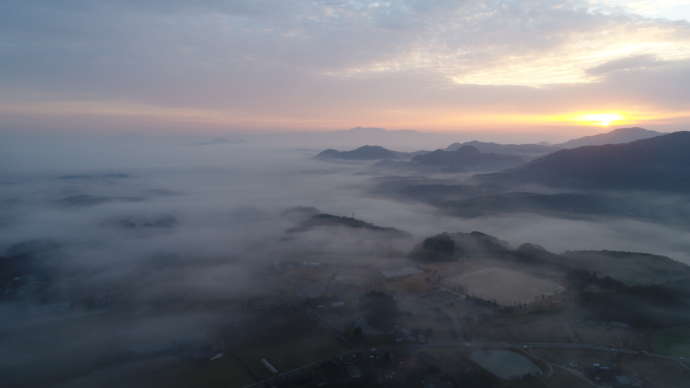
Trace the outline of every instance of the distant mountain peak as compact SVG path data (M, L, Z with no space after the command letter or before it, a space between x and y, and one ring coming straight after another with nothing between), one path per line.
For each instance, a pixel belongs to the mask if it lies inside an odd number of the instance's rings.
M365 145L357 148L353 151L367 152L374 151L389 151L389 150L381 146L375 145Z
M478 155L482 152L476 147L472 145L463 145L459 147L453 152L457 152L462 153L468 155Z
M558 150L557 148L547 144L503 144L473 140L462 143L453 143L446 148L447 151L454 151L462 147L471 146L484 153L510 154L524 156L539 156Z
M491 153L483 153L476 147L472 145L462 145L451 150L443 150L441 149L426 153L415 155L412 159L412 163L417 166L436 169L446 171L463 171L501 169L515 166L523 162L523 158L515 155Z
M610 133L608 134L619 133L658 133L658 132L645 129L646 128L638 127L630 127L626 128L621 128L615 129L607 133Z
M647 139L665 134L660 132L654 131L639 127L630 127L628 128L620 128L604 133L578 138L557 145L562 148L574 148L584 146L596 145L615 144L626 143L638 140Z
M378 133L387 132L387 129L378 127L364 127L358 126L350 129L347 131L354 132L374 132Z
M359 126L343 131L344 132L359 135L378 135L401 134L414 134L419 132L409 129L389 129L378 127L365 127Z
M317 155L317 159L330 159L353 160L374 160L395 159L403 157L405 154L387 149L383 147L375 145L364 145L350 151L339 151L332 149L325 150Z

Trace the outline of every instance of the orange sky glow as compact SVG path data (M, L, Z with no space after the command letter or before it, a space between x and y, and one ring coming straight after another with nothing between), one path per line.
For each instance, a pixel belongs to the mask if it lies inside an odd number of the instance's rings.
M598 132L596 128L641 125L659 125L690 117L690 112L679 112L641 113L622 110L602 111L597 110L542 114L536 113L475 112L447 111L437 109L407 110L384 109L360 110L352 115L342 112L331 117L324 116L294 115L274 116L266 115L259 117L249 114L224 110L174 108L114 103L74 102L61 102L24 105L10 105L0 106L0 113L18 115L29 117L77 117L81 116L105 119L114 118L126 118L143 119L168 123L196 125L205 129L242 128L265 130L323 130L348 128L365 123L374 123L378 126L394 129L417 129L421 128L440 132L466 129L519 130L530 127L536 128L565 127L582 128L583 133Z

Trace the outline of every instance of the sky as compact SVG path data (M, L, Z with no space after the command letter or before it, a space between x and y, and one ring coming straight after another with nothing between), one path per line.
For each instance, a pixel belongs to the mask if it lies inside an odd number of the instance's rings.
M381 1L353 0L117 0L3 0L0 9L0 130L79 129L98 132L125 129L201 131L300 131L331 130L362 126L439 131L561 131L590 134L612 127L638 125L660 130L681 130L690 128L690 0L415 0Z

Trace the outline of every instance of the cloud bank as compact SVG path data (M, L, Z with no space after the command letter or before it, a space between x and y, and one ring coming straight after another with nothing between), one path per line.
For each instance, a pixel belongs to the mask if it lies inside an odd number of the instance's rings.
M690 25L687 19L671 20L650 13L646 1L623 7L615 1L595 4L586 0L471 1L370 1L330 0L308 1L167 1L99 3L84 0L34 1L9 0L0 5L1 54L2 58L0 105L4 129L94 127L277 129L343 128L366 123L384 126L453 129L493 126L505 127L558 126L569 122L553 122L553 116L588 110L614 110L627 112L633 122L670 127L687 124L689 95L686 87L690 76ZM683 3L668 2L658 6L668 10Z

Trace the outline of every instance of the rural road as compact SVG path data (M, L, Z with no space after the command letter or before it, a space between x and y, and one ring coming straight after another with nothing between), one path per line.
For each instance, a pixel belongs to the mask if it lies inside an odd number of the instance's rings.
M677 357L669 356L637 350L619 348L590 344L564 343L518 343L496 342L487 342L476 342L445 343L427 344L401 344L382 347L378 347L379 350L388 350L397 348L403 346L410 346L419 349L464 349L473 348L484 349L488 348L495 349L512 349L519 350L540 349L585 350L620 353L621 354L636 355L678 362L685 369L690 370L690 368L684 363L689 360L684 357ZM246 386L243 388L254 388L259 387L263 384L275 379L282 377L304 370L317 365L328 360L323 360L315 361L281 373L264 380ZM339 356L344 356L360 352L363 350L358 350L340 354ZM576 372L580 376L579 372L557 365L562 368L566 369L570 372ZM588 383L592 383L586 379Z

